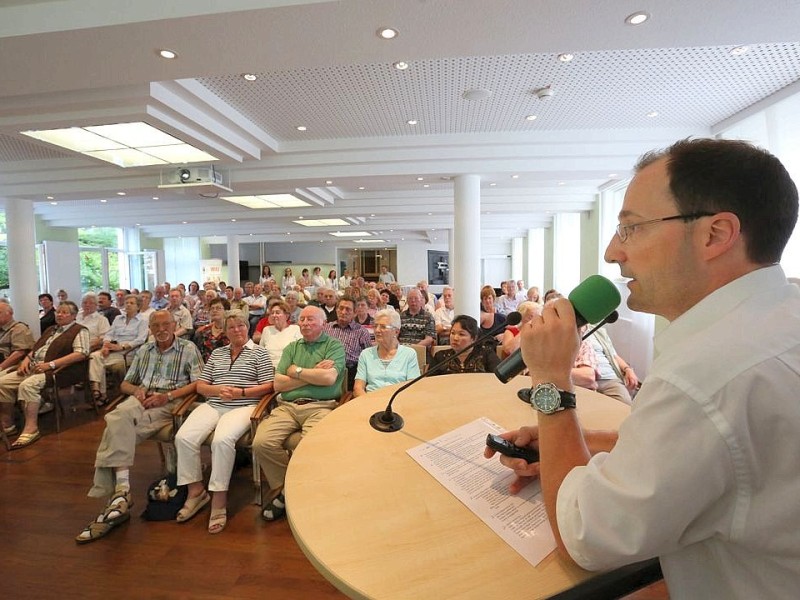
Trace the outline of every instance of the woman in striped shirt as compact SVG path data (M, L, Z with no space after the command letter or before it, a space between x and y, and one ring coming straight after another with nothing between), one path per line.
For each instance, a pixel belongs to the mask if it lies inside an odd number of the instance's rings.
M225 320L225 333L231 343L213 351L198 382L197 392L207 398L207 402L197 407L188 417L177 433L175 440L178 458L178 485L188 485L188 497L182 509L178 512L177 522L186 522L211 501L211 513L208 529L210 533L221 533L227 522L227 492L235 458L235 442L249 429L252 410L262 396L273 391L274 368L266 349L254 344L248 337L249 322L242 311L231 310ZM212 497L203 486L200 456L201 445L213 431L214 436L211 446L212 466L208 487Z

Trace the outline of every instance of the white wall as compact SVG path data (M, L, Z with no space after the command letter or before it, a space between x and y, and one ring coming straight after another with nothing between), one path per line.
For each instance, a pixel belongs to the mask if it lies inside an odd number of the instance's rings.
M46 291L52 295L56 304L59 303L55 295L60 288L66 290L70 299L80 306L81 291L80 278L80 267L79 248L78 243L57 241L43 240L45 255L47 280L46 285Z
M396 246L396 268L395 277L401 284L415 285L419 280L428 280L428 263L427 254L428 250L438 250L447 252L450 249L446 240L442 243L432 244L426 242L416 241L398 242Z
M201 281L200 261L201 257L199 238L193 237L185 237L181 238L164 238L164 260L166 280L173 284L181 282L187 285L192 281Z

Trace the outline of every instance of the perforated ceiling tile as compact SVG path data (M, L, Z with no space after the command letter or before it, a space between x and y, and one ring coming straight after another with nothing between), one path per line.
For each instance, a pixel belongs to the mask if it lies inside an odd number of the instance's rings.
M58 150L34 143L9 135L0 134L0 162L9 162L31 160L40 160L64 158L69 157L69 153L58 151Z
M260 74L256 82L246 82L238 75L200 79L201 83L270 134L283 141L465 133L514 132L592 128L630 128L713 125L800 78L800 43L754 45L743 55L731 56L729 47L711 47L629 50L576 53L573 61L563 64L552 54L534 54L468 57L414 62L403 72L388 64L353 65ZM482 101L466 101L461 94L472 88L490 89L491 95ZM554 96L541 101L532 91L550 85ZM538 115L536 121L525 121L528 114ZM645 116L652 111L659 112L657 119ZM297 124L309 128L304 132L296 131ZM417 125L407 125L409 118L419 121Z

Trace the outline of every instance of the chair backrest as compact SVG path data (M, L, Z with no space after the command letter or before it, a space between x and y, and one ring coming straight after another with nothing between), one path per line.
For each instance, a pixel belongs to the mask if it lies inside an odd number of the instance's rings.
M450 345L434 345L432 351L432 356L435 356L437 352L444 350L452 349Z
M417 359L420 372L421 374L425 371L427 363L427 347L419 344L407 344L417 353Z

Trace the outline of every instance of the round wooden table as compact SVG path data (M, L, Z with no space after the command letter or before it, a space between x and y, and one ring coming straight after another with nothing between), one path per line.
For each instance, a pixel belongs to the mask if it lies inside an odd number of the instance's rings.
M408 455L405 451L483 416L508 429L536 423L536 411L516 398L516 391L531 381L521 376L505 386L492 374L462 374L427 378L398 395L392 408L405 419L404 429L393 433L376 432L368 423L371 414L384 408L395 386L352 400L325 417L299 445L290 462L285 488L289 524L300 547L316 568L341 591L352 598L440 599L445 598L544 598L590 578L593 574L563 562L554 551L534 568ZM631 408L611 398L578 387L578 411L583 427L616 430Z

